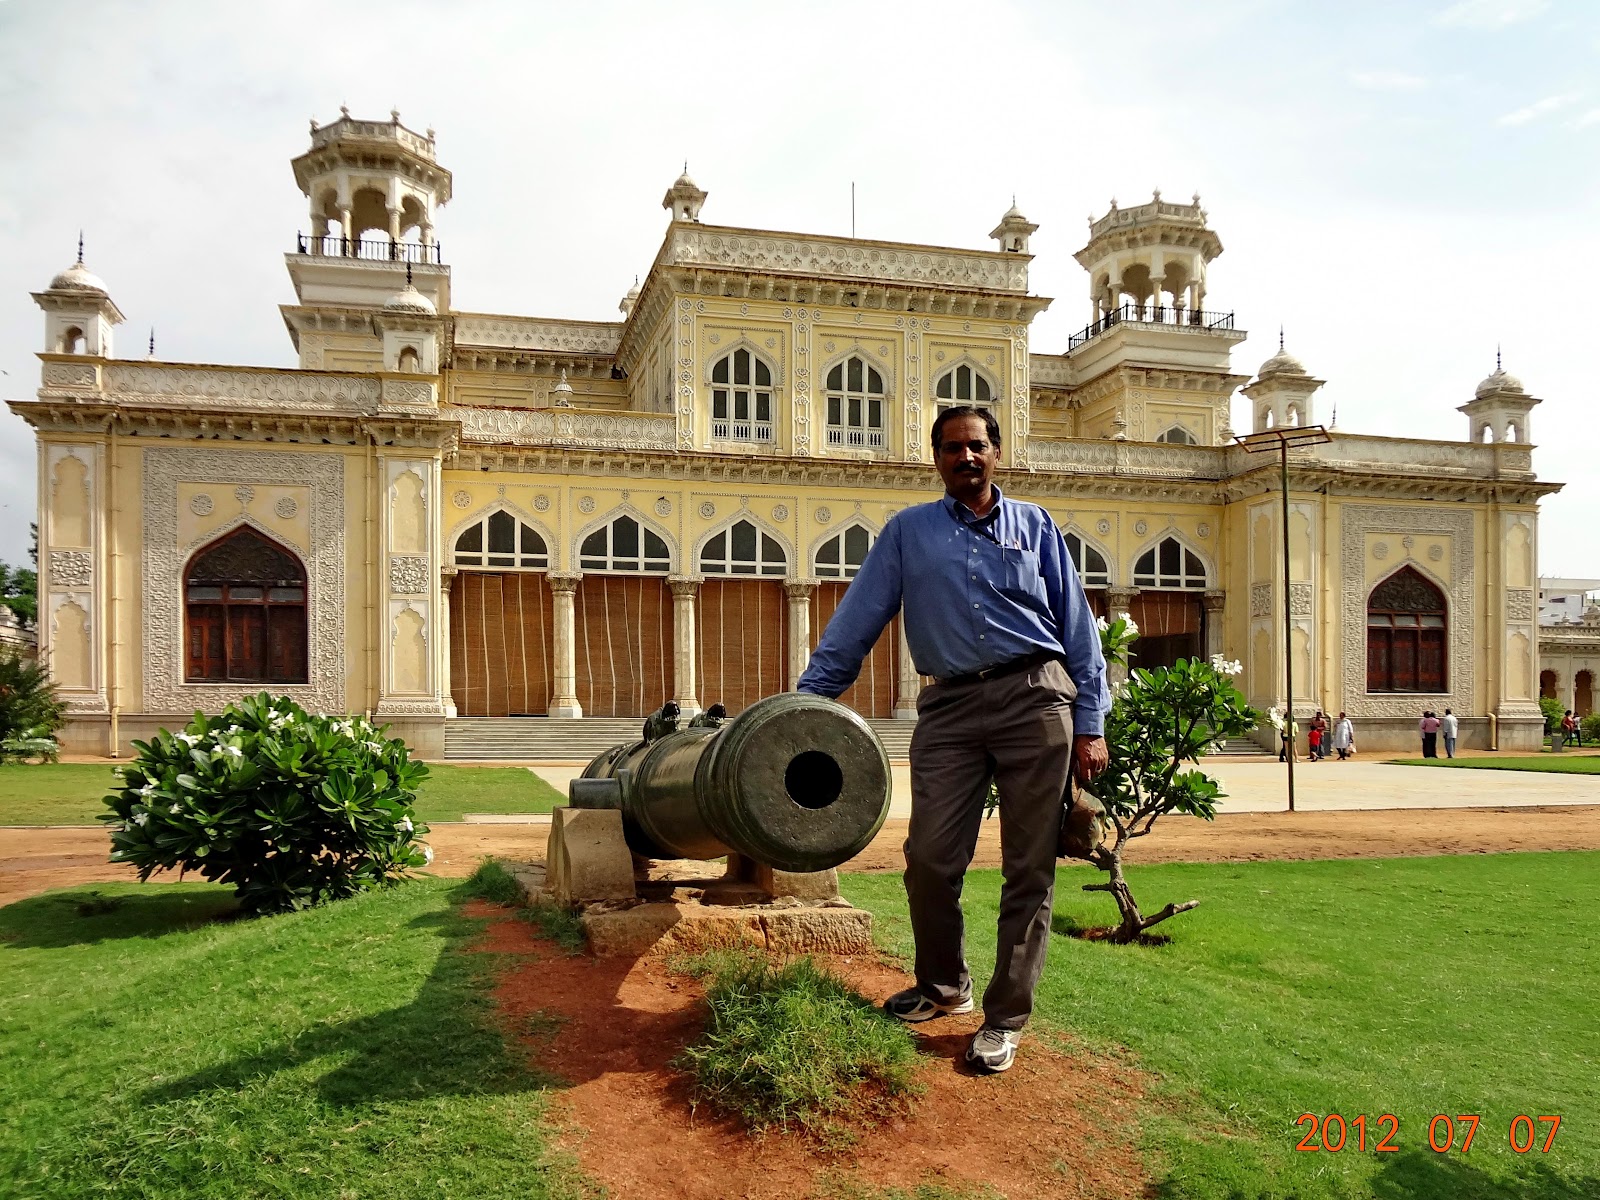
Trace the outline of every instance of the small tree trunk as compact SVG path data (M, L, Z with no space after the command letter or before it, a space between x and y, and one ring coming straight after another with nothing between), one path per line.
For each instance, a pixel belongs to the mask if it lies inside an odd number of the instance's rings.
M1152 917L1144 918L1126 882L1122 869L1121 848L1124 839L1119 838L1115 848L1108 850L1101 846L1089 860L1108 873L1109 879L1102 883L1084 885L1082 890L1091 891L1098 890L1110 893L1117 903L1121 917L1121 923L1109 940L1116 944L1129 944L1147 929L1173 916L1197 907L1199 900L1193 900L1178 904L1169 904Z

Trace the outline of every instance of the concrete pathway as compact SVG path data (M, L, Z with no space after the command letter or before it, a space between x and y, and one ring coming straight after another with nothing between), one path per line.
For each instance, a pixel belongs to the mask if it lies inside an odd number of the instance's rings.
M1573 775L1479 769L1396 766L1381 762L1353 760L1345 762L1299 763L1296 767L1296 808L1305 811L1336 811L1600 804L1600 776ZM1273 761L1215 759L1206 768L1221 781L1227 796L1219 805L1219 813L1277 812L1287 810L1286 766ZM893 789L890 818L909 817L911 800L909 763L891 762ZM564 795L569 781L581 773L581 764L540 765L528 767Z

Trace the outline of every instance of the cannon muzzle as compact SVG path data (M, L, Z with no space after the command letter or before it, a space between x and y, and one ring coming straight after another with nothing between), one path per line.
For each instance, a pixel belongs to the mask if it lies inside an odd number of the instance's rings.
M629 848L644 857L708 859L734 853L785 872L816 872L836 867L864 849L884 823L890 800L890 772L885 750L864 718L835 701L803 693L786 693L762 699L722 726L696 725L614 748L592 760L568 791L573 808L620 808Z

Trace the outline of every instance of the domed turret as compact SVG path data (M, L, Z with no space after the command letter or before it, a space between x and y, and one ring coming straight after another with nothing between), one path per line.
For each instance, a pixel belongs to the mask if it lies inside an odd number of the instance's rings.
M1479 383L1475 391L1476 397L1483 397L1501 392L1516 393L1524 393L1524 388L1520 379L1506 372L1501 366L1497 365L1496 370Z
M637 275L633 284L619 303L619 310L625 318L630 316L641 294Z
M1289 374L1306 374L1305 369L1301 361L1280 348L1276 353L1262 364L1258 371L1258 379L1282 373Z
M409 280L403 290L397 293L384 303L383 310L390 313L436 316L437 311L433 303L417 289Z
M125 319L111 298L104 282L85 266L83 238L80 233L77 262L54 276L46 290L33 294L34 300L46 314L46 353L81 354L98 357L112 357L112 328Z
M989 235L998 242L1000 251L1004 252L1025 254L1029 254L1029 239L1032 233L1037 231L1039 226L1028 221L1018 207L1014 196L1013 202L996 227Z
M104 282L96 275L87 269L80 255L76 263L59 273L51 280L49 291L66 291L103 296L109 295Z
M1285 351L1281 328L1277 352L1260 366L1256 380L1241 390L1253 403L1252 432L1262 432L1272 428L1305 426L1317 423L1314 407L1314 395L1324 382L1311 377L1300 360Z
M688 173L686 161L683 172L664 196L662 206L672 212L672 220L698 222L699 214L708 193L698 187Z
M1529 421L1531 409L1541 401L1527 394L1521 380L1505 371L1497 348L1495 371L1480 382L1475 390L1474 399L1457 409L1469 417L1469 440L1476 442L1496 442L1531 443Z

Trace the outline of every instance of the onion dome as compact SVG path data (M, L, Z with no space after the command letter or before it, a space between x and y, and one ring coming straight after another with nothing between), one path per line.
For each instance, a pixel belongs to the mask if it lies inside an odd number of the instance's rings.
M50 291L66 291L103 296L109 295L105 285L98 276L88 270L80 257L77 262L54 277L49 286Z
M1258 371L1258 378L1265 378L1277 373L1287 373L1306 374L1305 369L1302 362L1281 348L1274 355L1263 363Z
M1480 397L1501 392L1523 393L1524 388L1520 379L1504 371L1503 367L1497 366L1496 370L1478 384L1474 395Z
M404 289L387 300L383 306L383 311L393 313L432 316L438 315L433 303L409 282Z

